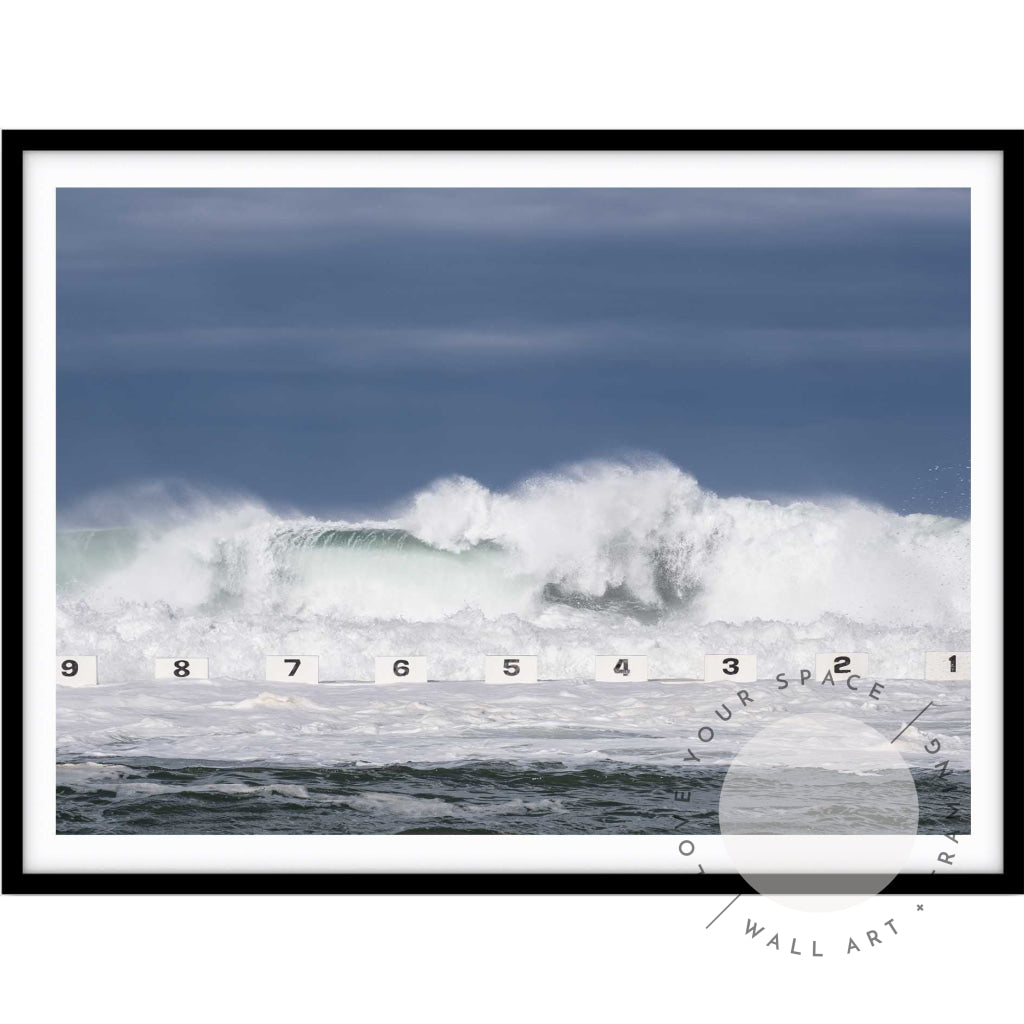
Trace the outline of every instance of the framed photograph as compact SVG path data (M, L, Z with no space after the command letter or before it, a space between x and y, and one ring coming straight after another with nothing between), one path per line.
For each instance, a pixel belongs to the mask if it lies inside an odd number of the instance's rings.
M92 132L3 133L3 286L7 408L24 413L5 445L8 565L21 532L24 599L5 608L3 888L5 892L477 892L810 894L1019 893L1021 771L1011 747L1024 719L1007 624L1019 623L1020 543L1003 482L1020 467L1020 378L1022 134L1011 132Z

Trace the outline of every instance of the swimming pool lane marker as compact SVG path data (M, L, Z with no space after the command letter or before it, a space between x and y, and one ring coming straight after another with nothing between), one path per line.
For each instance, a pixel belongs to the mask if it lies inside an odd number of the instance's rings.
M654 683L674 685L696 682L758 682L757 659L753 654L704 654L704 674L702 678L676 678L650 679L648 655L595 655L594 681L599 682ZM318 655L268 655L265 659L265 679L269 682L317 684L339 683L368 684L369 680L320 680ZM486 655L485 660L484 682L490 685L533 684L539 682L570 682L566 679L538 679L538 655ZM374 657L374 685L429 682L426 656L385 655ZM869 675L869 657L862 653L816 654L814 678L816 682L849 681ZM971 680L971 653L967 651L931 651L924 654L924 679L928 681ZM154 658L154 679L162 681L210 680L209 658L179 656ZM87 687L99 684L98 655L62 655L56 661L56 683L64 686ZM800 682L806 684L810 671L801 671Z
M209 680L209 658L187 658L179 657L177 658L156 658L154 662L154 676L155 680L194 679Z

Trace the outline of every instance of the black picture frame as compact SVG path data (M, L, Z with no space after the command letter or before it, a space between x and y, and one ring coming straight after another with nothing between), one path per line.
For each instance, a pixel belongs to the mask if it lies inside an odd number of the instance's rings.
M35 151L756 151L847 151L851 152L996 151L1002 158L1004 424L1003 480L1021 467L1020 405L1016 392L1022 378L1021 344L1024 337L1024 132L1003 130L761 130L739 131L631 130L411 131L203 130L13 130L2 133L3 271L4 394L9 426L4 439L3 475L9 501L2 531L10 567L24 539L24 326L24 158ZM739 874L655 873L477 873L469 874L391 873L28 873L24 863L24 686L22 602L9 590L2 626L6 642L3 732L2 888L8 894L263 894L406 893L729 894L755 892ZM1024 892L1024 864L1021 853L1024 768L1014 749L1024 717L1024 694L1003 679L1002 872L900 874L883 891L888 894L1012 894ZM1008 528L1017 518L1010 491L1004 488L1004 580L1015 581L1021 565L1021 532ZM1005 661L1009 665L1022 610L1019 590L1013 581L1003 591Z

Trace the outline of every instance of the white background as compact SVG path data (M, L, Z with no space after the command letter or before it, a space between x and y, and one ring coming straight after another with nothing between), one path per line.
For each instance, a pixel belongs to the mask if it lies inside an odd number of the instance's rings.
M971 717L972 768L971 835L961 842L961 861L980 873L1001 869L1001 690L984 682L1002 678L1001 548L1002 362L1000 237L1002 222L999 160L986 152L622 152L618 153L516 152L158 152L30 152L25 161L26 437L33 454L26 477L26 542L33 568L25 586L25 679L44 678L56 629L55 510L56 190L61 187L287 187L426 186L823 187L950 187L971 189L971 263L972 639L979 683L972 688ZM550 836L444 836L177 836L55 835L56 788L53 737L56 688L26 686L25 862L27 871L248 871L272 862L278 871L510 871L643 871L678 871L673 841L664 837ZM700 858L706 871L720 873L728 856L720 837L702 837ZM918 872L935 860L928 837L919 837L902 871ZM875 845L873 836L845 839L844 856L860 859ZM512 683L500 670L507 653L486 657L485 682ZM517 682L537 679L536 656L525 656ZM822 870L836 870L806 851L798 858ZM855 653L853 668L865 658Z
M67 128L439 128L1021 128L1018 8L1007 3L861 2L855 5L777 2L611 4L522 0L514 5L432 2L266 4L185 0L173 5L37 3L4 10L4 58L0 65L0 126ZM741 943L743 899L707 933L703 927L725 902L723 898L39 898L0 898L0 969L5 1007L14 1019L121 1020L274 1020L334 1017L470 1020L729 1020L756 1013L766 1019L893 1020L906 1013L972 1020L980 1008L1018 1004L1021 898L925 898L925 911L893 910L904 932L874 951L813 961Z

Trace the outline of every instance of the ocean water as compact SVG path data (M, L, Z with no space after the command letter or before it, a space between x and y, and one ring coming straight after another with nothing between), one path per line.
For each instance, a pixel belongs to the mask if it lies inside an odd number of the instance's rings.
M969 831L970 684L922 680L927 650L969 650L969 522L930 515L902 515L846 499L771 501L714 495L673 465L652 461L574 465L498 494L465 477L440 481L379 518L317 519L234 499L171 501L159 490L118 506L93 505L93 522L71 523L58 534L58 653L98 654L100 687L57 689L57 829L62 832L124 833L423 832L656 834L675 831L673 792L690 788L692 831L715 833L721 784L742 746L788 715L826 714L836 719L799 750L788 747L766 766L790 826L826 832L863 799L863 741L850 749L841 719L869 724L900 755L917 783L921 832ZM816 652L863 651L872 669L858 691L810 682L781 689L774 676L813 667ZM482 684L484 654L537 654L541 683L497 687ZM757 654L760 682L743 685L701 682L704 652ZM425 655L431 683L372 686L374 655ZM265 654L319 654L321 685L265 682ZM593 683L595 654L648 655L652 682ZM209 657L211 681L154 681L154 657ZM855 821L862 832L886 830L885 807ZM933 706L892 745L889 741L929 702ZM875 680L884 687L875 701L866 692ZM710 743L698 738L704 725L716 730Z

